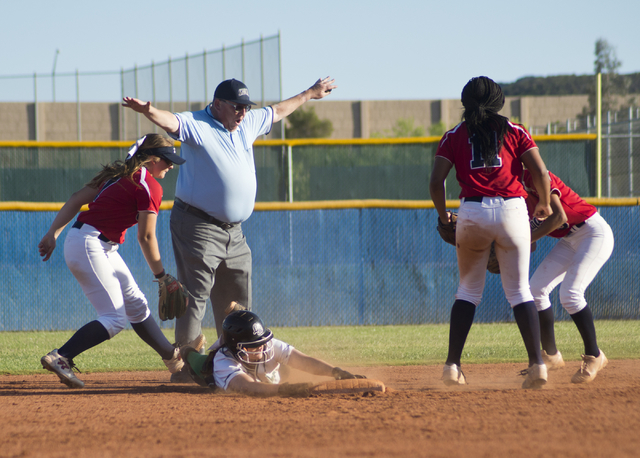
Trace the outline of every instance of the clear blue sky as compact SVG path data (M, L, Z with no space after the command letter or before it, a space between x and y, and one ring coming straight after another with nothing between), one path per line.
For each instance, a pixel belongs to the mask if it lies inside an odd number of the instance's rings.
M622 64L621 73L640 72L640 0L611 0L607 2L590 0L484 1L471 0L441 1L422 0L310 2L303 0L224 2L210 0L156 1L145 0L79 1L8 1L3 1L3 23L0 29L0 75L51 73L56 49L60 50L56 65L56 72L114 71L185 56L232 45L281 33L282 45L283 97L289 97L308 87L318 76L334 76L339 87L331 96L335 100L377 100L458 98L463 85L473 76L486 75L500 82L512 82L521 77L593 73L594 43L600 36L613 45Z

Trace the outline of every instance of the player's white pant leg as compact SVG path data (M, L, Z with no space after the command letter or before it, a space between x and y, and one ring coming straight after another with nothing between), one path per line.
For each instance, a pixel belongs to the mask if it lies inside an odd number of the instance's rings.
M494 226L496 256L500 264L501 280L507 301L513 307L526 302L533 301L529 283L529 272L530 250L531 241L527 208L523 198L517 198L505 200L498 198L492 200L495 215Z
M558 242L542 262L531 279L531 288L539 311L550 307L549 295L558 284L562 282L560 289L560 301L569 314L575 314L584 308L587 303L583 295L587 288L612 253L614 245L614 238L611 228L599 214L595 214L580 228L575 228Z
M560 242L569 245L573 252L573 258L571 263L568 267L566 275L560 287L559 295L561 303L568 313L572 315L583 309L587 304L584 294L587 288L611 255L614 245L614 238L611 228L601 216L596 213L586 221L584 226L575 229L564 237Z
M564 252L567 251L567 247L558 242L540 264L534 273L530 281L531 290L538 311L543 311L550 307L551 303L549 297L552 291L564 280L567 269L571 261L572 256L568 257Z
M481 301L486 279L486 267L489 255L491 243L494 238L491 228L492 211L478 202L462 202L458 215L456 231L456 251L460 278L460 282L455 296L456 300L463 300L478 305Z
M118 246L103 242L98 239L99 232L90 226L85 224L82 228L70 230L65 240L64 248L65 260L70 270L77 280L85 294L98 313L98 320L105 328L111 338L121 331L126 325L127 319L124 304L123 294L117 272L112 262L113 259L121 259L117 252Z
M120 284L123 297L125 310L128 321L135 324L144 321L151 314L146 297L137 284L127 265L117 251L113 251L108 254L109 261L113 267Z

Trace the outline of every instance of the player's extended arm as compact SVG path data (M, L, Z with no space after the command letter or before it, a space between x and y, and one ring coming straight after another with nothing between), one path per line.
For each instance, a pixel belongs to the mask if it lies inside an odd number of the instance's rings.
M449 219L450 217L446 210L445 185L445 181L453 165L447 160L442 157L436 157L434 163L431 175L429 188L432 201L433 201L441 222L445 224L449 223Z
M152 106L150 101L146 102L130 97L124 97L123 100L122 106L130 108L134 111L142 114L153 123L155 124L170 134L177 134L180 126L177 117L172 113L168 111L158 109Z
M533 216L540 220L544 220L552 214L552 210L550 204L550 178L546 167L540 155L538 148L532 148L520 156L523 163L531 174L533 182L539 197L539 201L536 205Z
M531 238L532 243L533 243L557 229L565 223L567 222L567 217L560 200L559 196L552 192L551 197L551 201L550 205L553 213L532 231Z
M162 263L156 236L156 232L157 214L150 212L138 212L138 241L144 256L148 264L154 275L159 275L164 271Z
M254 396L275 396L278 394L279 386L278 384L272 384L259 382L255 382L250 376L244 373L240 373L231 379L228 385L228 390Z
M47 261L51 256L56 246L56 241L61 232L80 210L82 206L92 202L99 190L99 189L86 186L75 192L63 206L55 218L47 232L38 244L39 254L43 257L43 261Z
M310 88L295 96L280 102L277 104L272 106L274 113L273 123L277 122L285 118L302 105L312 99L321 99L328 95L334 89L338 87L333 84L335 80L328 77L322 79L318 79Z
M307 355L295 349L293 349L288 361L288 365L293 368L315 375L326 376L332 377L333 366L319 359Z

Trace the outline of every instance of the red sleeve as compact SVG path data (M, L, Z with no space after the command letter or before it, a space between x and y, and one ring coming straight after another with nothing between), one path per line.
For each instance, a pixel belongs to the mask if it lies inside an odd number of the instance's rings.
M155 178L153 178L145 168L142 168L140 178L140 187L136 188L135 197L138 212L145 211L149 211L158 214L163 194L162 188Z
M597 212L596 208L585 201L574 191L557 177L553 173L549 172L551 184L551 192L559 197L564 211L567 216L567 222L562 226L548 235L555 238L559 238L563 237L568 233L572 226L583 222ZM529 195L527 199L527 205L530 217L532 216L532 212L539 199L538 194L533 185L533 181L529 171L525 171L523 178L524 185Z

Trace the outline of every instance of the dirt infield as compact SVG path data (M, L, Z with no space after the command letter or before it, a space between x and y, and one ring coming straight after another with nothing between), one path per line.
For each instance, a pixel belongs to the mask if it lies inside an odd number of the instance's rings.
M520 390L522 364L468 365L463 368L470 384L466 387L447 388L440 382L441 366L373 367L347 369L384 381L388 388L387 393L372 395L329 395L301 399L281 398L254 398L211 391L195 385L169 384L167 372L108 373L80 374L86 385L81 391L68 389L52 374L25 376L0 376L0 457L76 456L85 457L241 457L412 457L416 456L453 457L553 456L558 457L638 457L640 453L640 360L614 361L590 384L577 386L570 383L571 375L579 368L579 361L568 362L565 368L550 374L550 382L541 390ZM296 381L300 375L293 374L290 381Z

